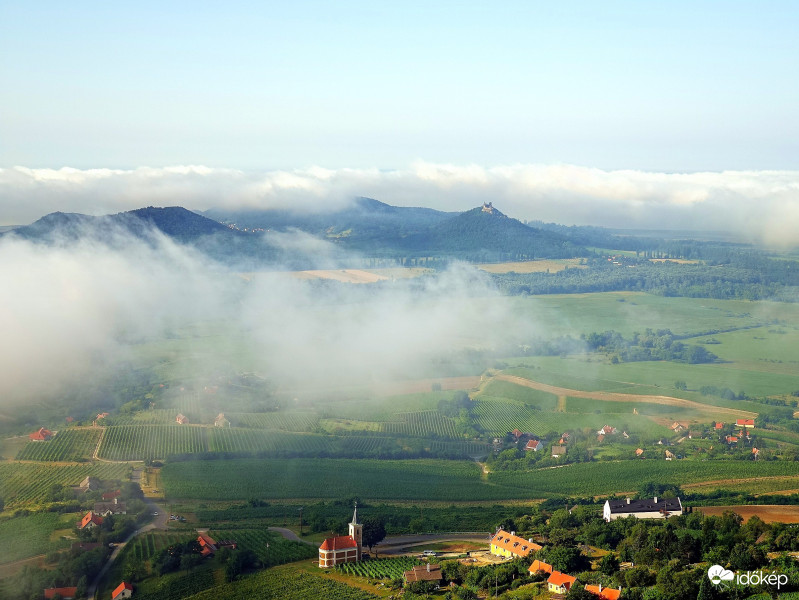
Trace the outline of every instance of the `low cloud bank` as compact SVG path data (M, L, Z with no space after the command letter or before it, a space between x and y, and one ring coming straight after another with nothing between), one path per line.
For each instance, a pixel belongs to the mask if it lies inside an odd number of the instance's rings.
M799 245L799 171L739 171L684 173L662 173L626 170L608 171L572 165L514 165L490 167L434 164L421 162L403 170L347 169L330 170L316 167L301 170L253 172L193 166L124 170L30 169L22 167L0 169L0 195L3 199L3 224L26 224L52 211L104 214L153 205L181 205L191 209L292 207L297 210L333 210L346 205L355 196L369 196L391 204L461 211L492 200L503 212L517 218L571 224L629 228L727 230L751 240L776 245Z
M72 386L105 377L136 354L137 344L189 334L197 337L185 343L170 340L146 347L135 363L145 356L151 367L165 360L201 378L235 364L236 370L253 370L277 379L317 387L339 383L356 384L418 374L436 360L446 360L464 348L492 345L526 329L506 312L484 273L460 264L431 279L391 281L368 287L296 280L286 273L255 273L249 280L218 267L190 250L156 234L147 241L118 234L112 246L87 241L76 245L39 245L11 237L0 238L0 328L4 338L0 350L0 405L63 397ZM298 252L319 252L301 235L285 234L284 242Z

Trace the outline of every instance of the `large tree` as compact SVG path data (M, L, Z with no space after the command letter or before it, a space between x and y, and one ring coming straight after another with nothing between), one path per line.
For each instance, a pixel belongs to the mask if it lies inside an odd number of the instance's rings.
M363 521L362 538L365 545L372 551L373 546L379 544L386 536L385 524L383 520L377 517L366 517Z

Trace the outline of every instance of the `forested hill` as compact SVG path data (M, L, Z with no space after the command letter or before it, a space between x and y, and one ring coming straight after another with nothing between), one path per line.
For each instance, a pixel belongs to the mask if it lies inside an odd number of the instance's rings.
M219 223L181 207L170 207L162 208L148 207L113 215L93 216L80 214L55 212L45 216L30 225L19 227L13 230L13 235L32 240L43 241L73 240L81 238L108 239L121 233L131 234L137 237L148 237L155 229L174 239L184 242L192 241L204 236L217 234L236 237L237 232Z
M530 227L513 218L508 217L495 208L488 206L475 208L448 219L433 227L426 233L407 240L406 245L412 248L422 249L432 254L442 253L460 255L465 254L468 259L472 255L486 254L485 259L510 259L514 260L538 258L561 258L587 255L586 250L558 233Z

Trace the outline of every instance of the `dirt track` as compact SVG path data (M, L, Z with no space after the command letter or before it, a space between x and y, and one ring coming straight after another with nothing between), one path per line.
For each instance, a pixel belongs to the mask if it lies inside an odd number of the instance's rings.
M720 407L704 404L686 399L662 396L615 393L600 391L587 391L575 390L549 385L520 377L502 374L497 374L494 379L506 381L519 385L551 393L557 396L567 396L605 401L620 402L634 402L658 404L689 408L706 412L710 411L720 413L724 413L743 418L754 418L758 414L747 411Z

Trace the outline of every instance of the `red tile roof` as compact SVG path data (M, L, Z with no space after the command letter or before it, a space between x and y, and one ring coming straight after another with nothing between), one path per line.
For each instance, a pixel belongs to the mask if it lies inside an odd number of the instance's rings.
M122 591L127 590L133 591L133 585L125 582L121 582L117 588L112 592L112 600L116 598Z
M440 565L426 564L428 565L415 566L410 570L404 572L404 576L407 582L426 581L439 581L443 579Z
M41 427L38 431L33 433L29 434L29 439L36 441L44 441L48 440L53 436L52 432L48 430L43 427Z
M553 571L547 581L548 584L552 584L556 586L561 587L565 584L567 588L572 585L577 581L576 578L564 573L557 571Z
M44 590L44 598L49 599L53 598L58 593L63 599L70 598L74 598L77 593L77 587L62 587L60 588L49 588Z
M93 523L96 525L100 525L103 523L103 519L100 515L96 515L90 510L83 518L79 527L81 529L85 528L89 523Z
M539 571L552 574L553 570L553 566L549 564L539 560L534 560L528 569L530 573L535 573Z
M716 422L715 427L715 429L719 430L723 428L724 426L725 425L721 422Z
M351 536L338 536L325 539L320 548L320 550L332 551L333 550L339 550L349 548L357 548L357 544Z
M526 556L531 552L540 550L542 546L515 535L512 535L500 529L491 541L491 544L508 551L519 556Z
M588 591L594 594L603 600L618 600L621 595L621 589L605 588L601 587L601 585L586 585L585 588Z
M105 500L111 500L121 495L121 490L115 490L115 491L103 493L102 495L102 499Z
M529 440L525 446L525 450L536 450L540 447L542 446L541 442L537 440Z
M738 419L736 422L736 426L753 427L754 427L754 419Z

